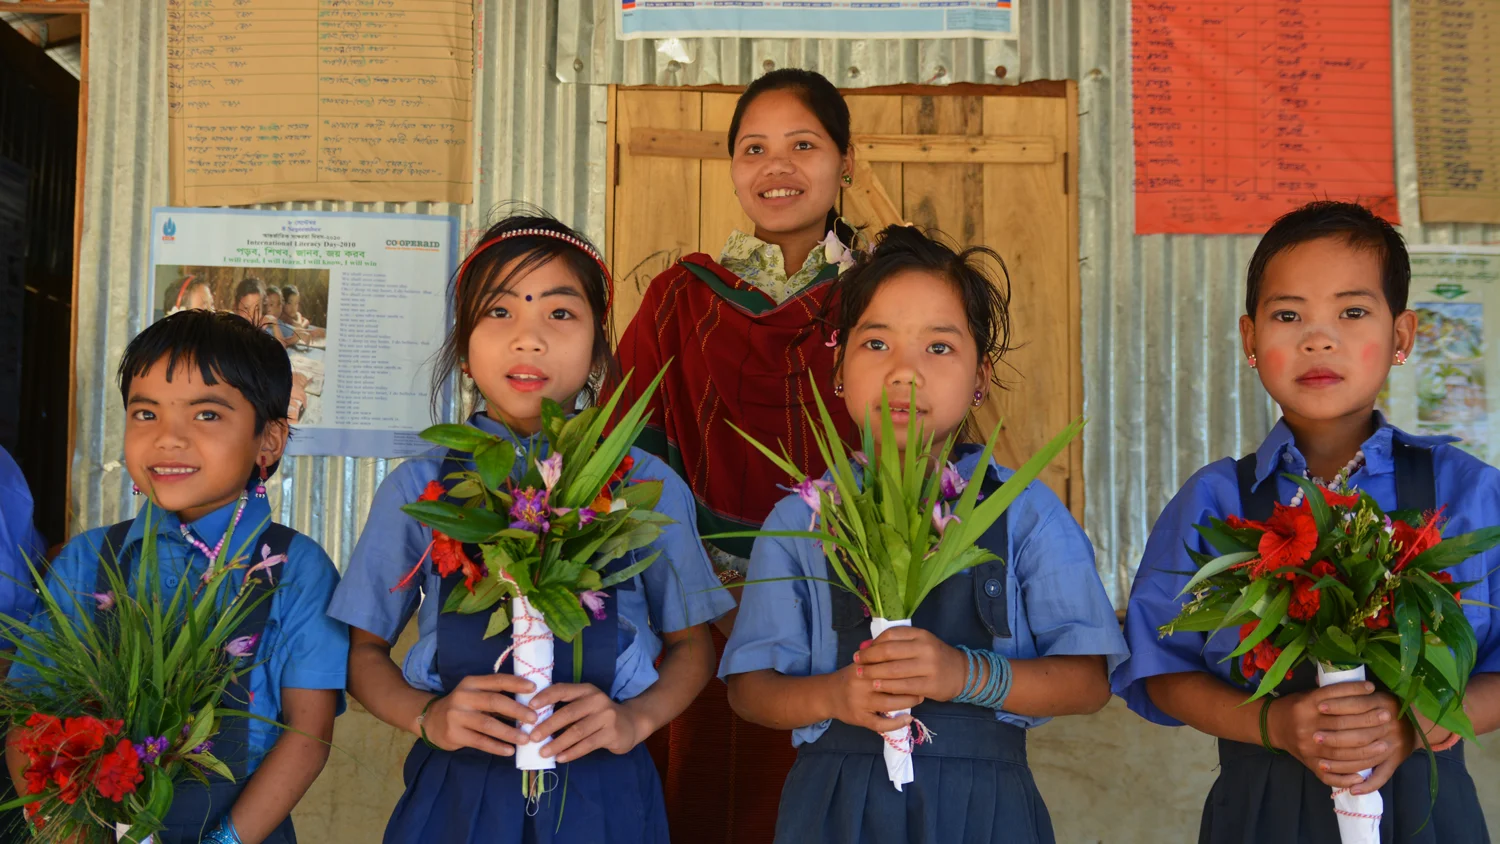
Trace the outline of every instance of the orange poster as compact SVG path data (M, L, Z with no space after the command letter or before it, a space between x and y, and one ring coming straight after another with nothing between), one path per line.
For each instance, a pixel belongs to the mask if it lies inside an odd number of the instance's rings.
M1132 0L1133 113L1137 233L1259 234L1283 213L1314 199L1359 200L1393 223L1398 221L1394 179L1390 4L1368 0L1241 0L1237 2L1198 2L1194 0Z

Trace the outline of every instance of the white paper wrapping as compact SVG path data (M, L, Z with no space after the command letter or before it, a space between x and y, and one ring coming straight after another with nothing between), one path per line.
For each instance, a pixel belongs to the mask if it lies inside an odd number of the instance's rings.
M516 695L517 701L528 706L534 695L552 685L554 661L554 637L543 617L523 595L512 598L512 656L515 674L534 683L535 692ZM555 757L542 757L539 752L550 741L550 737L539 743L528 743L516 747L515 761L517 769L529 771L552 769L556 767ZM537 712L537 723L541 723L553 713L553 707L549 706ZM524 733L531 734L534 724L519 724Z
M1347 789L1334 789L1332 793L1342 844L1379 844L1380 838L1379 829L1383 808L1383 799L1378 792L1365 795L1354 795ZM1361 666L1346 670L1335 670L1319 662L1317 669L1319 687L1346 682L1360 682L1366 679L1365 667ZM1360 772L1361 777L1368 778L1373 771L1367 769Z
M115 828L117 837L117 841L124 841L130 829L130 824L120 823L116 823ZM146 837L140 844L155 844L154 835Z
M883 734L884 744L884 759L890 780L898 791L902 791L905 784L914 781L914 772L911 729L907 726L891 732ZM911 627L911 619L891 620L876 617L871 620L872 639L877 637L887 629L895 627ZM910 713L910 709L906 709L888 714L892 717Z

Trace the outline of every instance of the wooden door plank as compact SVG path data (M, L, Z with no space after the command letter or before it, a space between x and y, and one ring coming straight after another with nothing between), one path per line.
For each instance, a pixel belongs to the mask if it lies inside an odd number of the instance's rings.
M614 321L618 331L630 323L652 277L669 266L677 257L697 250L699 237L701 161L694 159L634 155L628 148L620 150L614 214L614 270L616 274ZM617 137L630 138L633 128L642 126L694 130L701 129L702 94L691 90L620 90L616 102Z
M614 248L616 238L614 230L614 209L618 183L618 162L621 151L618 119L616 110L619 86L612 84L607 87L607 132L605 168L606 172L605 191L605 231L602 246L604 250L606 262L611 268L615 267Z
M1063 159L1044 164L983 166L983 242L1000 253L1008 266L1011 283L1010 318L1013 350L1007 354L998 374L1009 389L997 390L976 415L986 433L1002 418L1005 423L996 447L997 458L1003 465L1018 466L1073 419L1072 361L1078 357L1075 321L1068 289L1075 252L1068 231L1068 207L1072 198L1063 192ZM1067 100L1048 98L987 98L982 107L985 131L999 132L1021 127L1033 132L1052 131L1060 146L1066 143ZM1044 470L1042 477L1065 502L1069 494L1071 463L1061 457Z
M1055 160L1057 153L1053 138L1035 135L1020 135L906 134L892 133L856 133L851 139L851 144L865 160L873 162L980 163L1045 163ZM728 159L726 117L724 131L679 129L650 126L633 128L629 136L629 149L632 154L712 160ZM737 97L728 94L705 94L704 97L727 98L731 114Z
M925 228L937 228L964 246L981 242L984 213L983 200L984 167L977 165L908 163L903 168L904 193L903 210L905 219ZM982 118L983 97L911 96L903 98L903 131L907 134L944 135L983 135Z
M872 236L879 231L884 215L878 213L878 196L873 196L863 189L861 172L865 164L878 180L897 218L901 219L903 196L902 164L898 163L873 163L864 161L856 148L854 155L858 171L854 173L854 184L843 192L842 214L852 224L865 230L866 234ZM902 131L902 97L888 95L850 95L845 97L850 109L852 127L859 133L898 133Z
M727 133L739 95L724 93L703 94L702 132L718 138L717 153L702 160L700 193L699 250L718 258L731 231L736 229L753 233L754 225L745 214L735 194L731 178L731 165L727 142Z
M1066 121L1063 139L1067 226L1066 237L1068 281L1068 307L1070 382L1070 419L1084 414L1082 360L1081 288L1079 242L1080 209L1078 188L1079 160L1078 138L1079 106L1077 81L1067 79ZM1084 445L1081 437L1070 446L1068 454L1069 476L1069 494L1065 500L1077 520L1083 523L1085 502L1084 465Z

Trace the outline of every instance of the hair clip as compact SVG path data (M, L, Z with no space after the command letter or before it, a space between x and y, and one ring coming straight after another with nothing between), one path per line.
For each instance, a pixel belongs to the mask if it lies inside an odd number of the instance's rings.
M839 330L835 329L832 333L829 340L824 343L825 347L832 348L836 348L838 345Z
M601 325L608 320L612 307L614 289L613 278L602 257L589 245L579 238L569 234L542 228L525 228L505 232L476 246L461 265L455 277L455 287L464 277L471 263L481 254L489 248L508 239L531 236L549 238L561 241L577 248L593 260L599 267L605 279L606 297L604 312L600 316Z

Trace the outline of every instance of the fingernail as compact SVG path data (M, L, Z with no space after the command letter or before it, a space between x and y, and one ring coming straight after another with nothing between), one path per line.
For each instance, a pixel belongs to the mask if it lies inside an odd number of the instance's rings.
M881 686L880 680L875 680L873 686L874 690L879 690Z
M1372 683L1366 682L1364 685L1366 692L1373 692L1375 688Z
M1377 745L1377 752L1384 752L1387 750L1387 746L1383 741Z
M1325 771L1330 770L1330 765L1326 762L1320 762L1320 768Z
M1322 733L1317 733L1314 737L1315 742L1320 744L1324 742L1324 737Z
M856 653L852 655L852 661L857 663L859 660L859 654L857 651Z
M1319 711L1323 713L1328 713L1328 708L1326 704L1319 704Z
M1383 723L1388 721L1390 716L1388 712L1381 711L1379 715L1379 720Z
M856 666L856 677L862 677L863 670L862 666Z
M872 640L865 640L859 645L859 649L862 650L868 647L872 644Z

